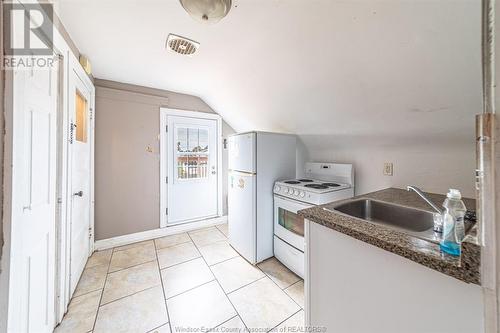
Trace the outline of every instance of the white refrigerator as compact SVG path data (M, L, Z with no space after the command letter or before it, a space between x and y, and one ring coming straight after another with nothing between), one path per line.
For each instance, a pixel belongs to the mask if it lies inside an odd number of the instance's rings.
M229 240L232 247L250 263L255 264L273 256L273 185L276 180L291 179L296 178L296 139L294 135L260 132L248 132L233 135L229 137L229 156L228 167L229 171L228 190L228 218Z

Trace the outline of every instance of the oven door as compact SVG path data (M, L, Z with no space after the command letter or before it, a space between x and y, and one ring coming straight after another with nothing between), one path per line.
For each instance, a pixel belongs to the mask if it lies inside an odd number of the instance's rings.
M276 195L274 197L274 231L275 235L284 241L303 252L304 250L304 219L297 215L297 211L308 208L313 207L313 205L304 203Z

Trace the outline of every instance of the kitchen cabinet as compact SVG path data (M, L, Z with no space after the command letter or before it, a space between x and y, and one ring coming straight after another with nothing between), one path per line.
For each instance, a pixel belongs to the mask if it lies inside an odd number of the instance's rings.
M328 331L345 333L354 332L389 333L456 332L483 332L483 302L482 291L479 285L464 282L422 265L413 261L306 219L306 276L305 280L306 312L306 325L327 327Z

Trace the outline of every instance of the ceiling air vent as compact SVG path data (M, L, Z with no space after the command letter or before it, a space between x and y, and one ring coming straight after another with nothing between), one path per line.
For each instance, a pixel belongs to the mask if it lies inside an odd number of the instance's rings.
M199 43L189 39L173 34L169 34L167 40L166 47L172 51L180 54L189 56L195 53L199 47Z

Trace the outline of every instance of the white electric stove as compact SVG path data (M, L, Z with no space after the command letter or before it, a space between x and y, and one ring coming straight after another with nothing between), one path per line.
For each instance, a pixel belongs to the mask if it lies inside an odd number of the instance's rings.
M338 182L306 178L297 179L280 181L275 182L274 193L284 197L307 203L318 205L324 204L344 198L347 192L352 192L352 185Z
M304 219L297 215L297 211L311 207L353 197L354 193L354 172L351 164L322 163L306 163L304 178L284 180L275 182L274 191L274 253L276 258L299 276L304 277Z

